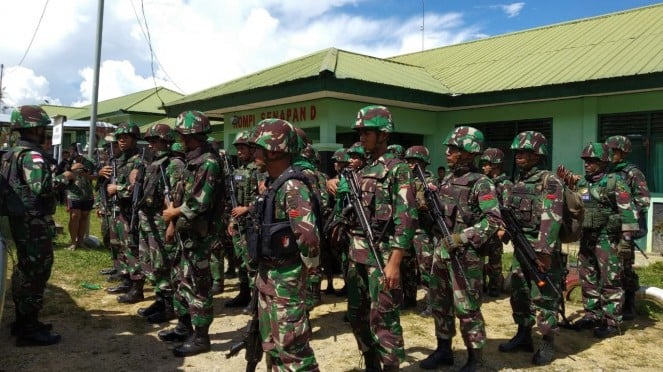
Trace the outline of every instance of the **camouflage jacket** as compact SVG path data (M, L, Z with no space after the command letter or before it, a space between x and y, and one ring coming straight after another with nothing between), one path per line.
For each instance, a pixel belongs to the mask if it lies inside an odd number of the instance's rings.
M236 190L236 197L239 206L248 206L255 201L255 199L258 194L259 173L254 162L243 164L234 169L233 177Z
M418 220L416 233L422 233L424 232L431 233L435 223L428 212L428 208L426 200L424 186L418 177L413 177L411 180L411 186L414 192L416 204L418 211ZM437 186L439 181L432 173L426 170L423 170L425 178L427 184L432 184Z
M178 193L173 192L181 180L185 164L182 159L174 156L168 151L163 151L158 153L151 163L146 167L143 193L143 197L140 203L140 207L141 211L151 214L160 214L165 207L164 201L165 195L165 187L163 178L161 173L163 168L165 176L168 181L171 198ZM173 200L175 206L179 205L178 200Z
M509 179L505 173L503 173L492 179L495 186L496 196L497 194L500 205L503 205L509 190L513 187L513 182Z
M326 183L328 179L327 175L320 171L309 160L302 158L297 162L295 163L294 167L299 170L308 178L314 193L318 196L321 204L321 210L324 214L330 207L330 196L327 190Z
M137 147L123 152L120 155L116 160L116 179L117 191L118 205L116 208L126 215L130 215L131 204L133 193L133 188L129 181L130 174L133 170L146 166L141 158L141 152Z
M89 177L85 174L74 172L74 177L70 180L66 179L63 174L58 175L54 177L54 182L60 184L64 185L67 199L71 201L85 201L94 200L94 193L92 183Z
M520 174L508 194L505 205L513 210L524 234L531 243L535 251L546 254L551 254L562 246L558 236L561 227L564 204L563 199L563 183L560 178L548 171L533 167L529 172Z
M646 216L648 210L650 205L650 194L645 177L641 170L634 165L626 161L622 161L611 168L610 172L619 173L626 183L630 190L633 201L636 206L639 213Z
M459 167L449 171L446 176L441 182L438 193L444 207L447 225L451 223L450 230L455 233L463 233L467 239L467 243L477 250L495 233L502 223L498 200L493 183L488 177L475 171L469 167ZM450 220L455 217L455 220Z
M578 181L577 186L585 207L585 213L583 221L583 229L590 230L599 230L608 234L621 237L622 231L638 231L637 214L636 208L631 197L630 190L625 181L617 174L600 173L592 176L585 176Z

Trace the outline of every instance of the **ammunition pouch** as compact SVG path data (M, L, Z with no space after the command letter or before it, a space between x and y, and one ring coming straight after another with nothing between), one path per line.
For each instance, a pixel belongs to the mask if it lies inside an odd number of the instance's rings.
M285 221L262 225L262 236L261 257L280 260L289 258L297 254L299 250L295 235L294 234L288 220Z
M607 210L595 208L586 208L582 228L585 230L598 230L602 228L608 224L608 220L611 214L611 212Z

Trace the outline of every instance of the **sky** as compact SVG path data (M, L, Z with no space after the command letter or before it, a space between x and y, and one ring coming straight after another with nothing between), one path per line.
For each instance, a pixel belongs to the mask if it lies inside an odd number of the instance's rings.
M655 4L655 1L626 0L486 1L478 0L209 0L105 0L98 97L101 101L160 86L185 94L191 94L294 59L331 47L382 58L428 49ZM0 39L0 62L4 67L1 81L2 97L0 112L7 112L17 105L47 103L66 106L80 106L90 104L92 97L97 24L98 0L0 0L0 24L3 30Z

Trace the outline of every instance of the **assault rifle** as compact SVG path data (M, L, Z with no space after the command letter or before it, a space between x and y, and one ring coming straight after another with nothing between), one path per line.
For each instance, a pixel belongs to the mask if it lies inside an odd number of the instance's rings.
M536 285L541 288L547 285L561 298L562 296L557 286L546 273L540 272L536 263L538 259L535 251L523 233L512 209L503 207L499 209L507 232L509 234L514 247L514 253L522 266L526 275L532 280L534 280Z
M114 155L113 146L112 144L109 146L110 150L110 164L112 168L112 173L111 178L108 183L113 184L117 184L117 166L115 157ZM112 197L111 200L112 217L113 221L117 220L116 210L118 202L118 197L116 192Z
M159 165L161 178L163 182L164 198L169 207L173 202L174 200L172 196L170 183L165 170L164 164L163 163ZM177 247L177 251L179 254L183 254L184 247L183 242L180 235L176 229L175 234L175 242Z
M138 224L139 220L138 213L139 205L143 195L143 186L145 174L145 167L144 163L145 157L145 148L142 148L141 161L138 171L133 187L132 198L131 212L130 227L129 231L135 233L138 231Z
M349 186L350 191L349 194L350 204L355 213L366 236L371 253L373 254L376 260L377 267L384 279L385 275L384 269L381 261L381 257L375 244L375 240L372 228L361 203L361 190L355 173L349 168L342 169L342 174L345 178Z
M245 356L245 360L247 361L246 372L254 372L258 363L262 360L263 353L262 344L259 327L258 308L258 293L257 286L254 285L249 306L252 317L249 321L246 327L244 337L241 341L231 347L229 351L226 355L226 359L236 356L242 349L246 349Z
M99 183L99 179L97 179L97 185L98 189L101 208L107 226L109 226L108 215L108 202L106 188L106 182ZM96 161L99 167L101 167L101 158L98 150L96 154Z
M236 188L234 180L234 170L228 159L227 154L224 153L222 156L224 168L225 183L227 192L230 194L230 199L232 208L236 208L238 205L236 194Z

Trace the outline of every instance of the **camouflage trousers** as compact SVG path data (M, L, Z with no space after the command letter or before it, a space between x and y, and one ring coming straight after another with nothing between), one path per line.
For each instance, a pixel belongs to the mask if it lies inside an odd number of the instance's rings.
M171 282L171 275L176 248L175 244L166 244L165 239L166 226L160 213L152 213L140 211L139 216L140 220L139 225L139 253L141 269L147 279L153 284L156 296L172 297L173 293L173 288Z
M306 278L306 287L305 302L308 310L312 310L316 306L316 302L315 295L317 288L321 285L322 277L322 271L319 266L308 274Z
M210 325L213 319L213 300L211 292L211 279L210 266L211 246L216 237L213 233L205 237L195 238L188 237L186 233L180 233L183 240L184 250L176 253L174 264L174 271L176 287L174 298L175 311L181 316L189 314L192 320L192 324L197 327L205 327Z
M412 240L412 242L416 255L418 266L418 270L420 274L420 279L423 286L427 287L429 286L433 261L434 245L433 237L422 230L417 230Z
M436 337L442 339L451 339L456 334L455 323L455 316L460 320L460 330L464 343L468 349L480 349L484 347L486 342L486 336L485 323L481 311L481 294L483 278L483 261L474 248L463 248L449 259L441 259L440 254L441 249L440 245L436 249L430 282L430 290L432 313L435 323Z
M635 259L635 246L633 246L628 252L620 253L620 257L622 262L622 274L621 272L622 287L625 292L635 292L639 290L640 286L639 277L634 269Z
M582 238L578 255L579 273L581 284L584 310L589 318L605 321L609 326L618 326L622 320L622 306L624 302L624 291L622 287L622 262L617 252L617 240L610 240L606 234L601 234L592 239Z
M101 228L102 240L104 248L108 249L111 254L111 258L114 263L117 259L117 253L112 249L111 242L111 222L110 224L111 218L110 214L106 215L102 214L99 218L101 219L100 228Z
M484 268L485 275L488 279L488 287L494 289L501 290L502 288L504 279L502 275L503 267L502 265L503 243L495 236L487 241L482 249L486 250L488 261Z
M415 254L408 251L401 260L400 266L401 284L404 300L416 302L417 292L418 286L420 281L419 276L417 258Z
M231 237L234 250L234 254L237 258L239 262L238 277L240 283L248 283L253 287L252 279L252 275L249 274L248 269L248 260L249 260L247 243L245 230L241 232L233 229L233 233Z
M117 252L117 261L115 267L119 268L121 273L129 276L131 280L135 281L144 279L140 264L138 242L138 238L135 234L130 232L130 216L123 213L116 213L116 219L112 221L112 226L110 231L111 235L111 250Z
M350 259L348 265L346 280L347 287L348 305L347 315L359 348L363 352L372 350L377 351L384 366L397 367L405 358L403 332L400 322L400 307L403 301L403 289L397 288L390 290L385 290L380 271L375 267L358 263Z
M44 216L42 217L14 217L8 218L10 229L17 253L17 261L12 274L12 296L16 306L16 311L21 314L37 314L43 307L43 297L47 282L50 277L54 259L52 242L55 235L55 226L52 216Z
M263 348L271 362L273 371L318 371L318 365L313 350L310 345L312 332L304 301L305 293L305 283L307 274L301 262L281 267L271 266L261 261L255 283L258 290L258 307L259 325Z
M227 246L225 246L221 236L217 235L214 240L211 246L210 253L210 270L212 281L212 283L219 283L222 288L225 281L225 276L224 272L225 268L224 257L228 257L228 259L232 259L232 255L228 256L227 253Z
M516 324L526 327L532 327L536 321L538 328L542 335L550 335L558 331L558 321L559 305L561 300L560 296L555 293L554 289L547 285L541 288L537 286L535 282L526 276L515 254L511 265L511 285L512 287L510 301L513 314L513 318ZM555 251L552 256L551 268L547 273L553 283L559 283L557 290L561 292L562 269L561 256L559 251Z

